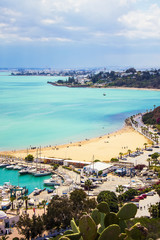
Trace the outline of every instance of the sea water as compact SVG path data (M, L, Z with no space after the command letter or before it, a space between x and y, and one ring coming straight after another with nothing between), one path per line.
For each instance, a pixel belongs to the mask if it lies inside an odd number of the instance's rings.
M15 185L17 186L24 187L25 186L28 190L28 194L30 194L36 188L40 189L44 189L46 187L43 183L44 180L50 178L50 176L48 176L34 177L34 176L30 174L22 175L19 174L19 170L8 170L4 168L0 168L0 185L3 185L5 181L6 182L10 182L11 185ZM51 187L47 187L47 189L49 188Z
M53 81L65 78L61 77L37 76L12 76L8 73L0 73L0 151L5 150L11 150L27 148L34 146L43 146L61 144L85 139L95 137L115 131L122 127L127 117L137 113L152 109L154 105L159 106L160 91L154 91L119 89L78 88L58 87L48 84L47 81Z

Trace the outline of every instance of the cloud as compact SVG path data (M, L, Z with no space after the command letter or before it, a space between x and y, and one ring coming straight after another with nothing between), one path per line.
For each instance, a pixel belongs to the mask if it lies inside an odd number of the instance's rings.
M157 4L153 4L145 11L144 9L143 11L141 10L131 11L128 13L120 17L118 20L124 27L122 31L118 34L129 38L140 38L144 39L153 38L160 38L160 8Z
M103 44L117 42L120 38L130 39L139 38L143 39L150 38L159 38L160 20L159 18L160 14L160 8L158 4L152 4L147 0L86 0L29 0L25 1L19 0L1 0L0 5L0 9L1 13L0 18L0 38L6 39L6 43L25 42L38 42L43 43L47 42L53 44L59 42L67 44L77 42L80 44ZM146 8L142 8L144 3L147 3Z

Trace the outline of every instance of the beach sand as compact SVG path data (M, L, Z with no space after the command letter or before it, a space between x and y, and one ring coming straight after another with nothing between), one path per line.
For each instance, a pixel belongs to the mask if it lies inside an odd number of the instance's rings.
M81 161L92 161L94 155L94 160L97 159L108 162L113 158L118 156L120 152L127 153L128 149L135 151L137 147L142 149L144 147L144 143L149 143L149 140L129 126L124 126L123 128L113 133L98 137L98 138L89 139L84 141L77 142L63 145L49 147L41 149L41 157L52 157L56 158L69 159ZM0 154L11 155L16 157L25 158L27 154L26 150L18 150L16 151L11 151L1 152ZM29 150L28 153L33 154L36 158L36 149L32 150Z

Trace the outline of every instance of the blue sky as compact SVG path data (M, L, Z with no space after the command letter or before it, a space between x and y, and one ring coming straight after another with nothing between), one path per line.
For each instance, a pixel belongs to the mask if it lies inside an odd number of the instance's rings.
M160 1L151 0L0 0L0 67L40 67L63 68L113 66L132 66L140 68L143 67L160 67Z

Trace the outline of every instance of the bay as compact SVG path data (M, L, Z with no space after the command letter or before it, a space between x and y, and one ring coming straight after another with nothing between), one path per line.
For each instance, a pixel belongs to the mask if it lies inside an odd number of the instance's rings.
M7 73L0 73L0 151L5 150L11 150L27 148L31 146L46 146L67 143L82 140L86 138L96 137L117 130L123 126L125 118L134 114L148 110L153 109L153 105L159 106L160 92L158 91L133 90L125 89L118 89L78 88L56 87L46 83L49 81L53 81L65 78L61 77L37 76L12 76ZM106 96L103 95L105 92Z

